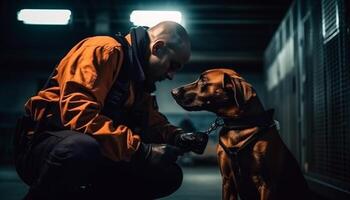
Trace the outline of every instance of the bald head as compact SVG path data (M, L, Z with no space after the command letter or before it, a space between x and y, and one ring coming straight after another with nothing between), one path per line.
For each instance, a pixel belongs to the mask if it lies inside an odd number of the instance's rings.
M186 57L185 60L189 60L191 52L191 48L190 41L188 34L184 27L179 24L175 22L169 21L163 21L154 26L149 29L148 30L151 42L152 43L154 43L158 41L164 41L167 46L172 49L176 51L182 51L185 57Z
M150 48L149 65L146 72L146 76L149 81L153 82L157 81L161 81L165 79L173 79L174 75L188 62L191 54L191 49L190 40L188 35L185 29L179 24L174 22L168 21L164 21L148 29L148 33L150 41Z

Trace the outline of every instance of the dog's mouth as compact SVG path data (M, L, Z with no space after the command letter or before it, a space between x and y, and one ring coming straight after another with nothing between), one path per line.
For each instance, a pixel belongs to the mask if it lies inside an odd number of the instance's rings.
M202 111L201 106L183 106L181 107L188 111L201 111L201 109Z
M177 102L182 108L188 111L201 111L202 109L202 107L198 105L183 105Z

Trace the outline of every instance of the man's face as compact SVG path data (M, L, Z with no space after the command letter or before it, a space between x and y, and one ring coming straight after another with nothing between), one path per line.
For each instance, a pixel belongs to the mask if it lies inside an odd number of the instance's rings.
M176 72L183 68L183 66L188 60L190 56L189 49L185 49L189 47L183 45L182 48L171 48L165 45L165 43L161 41L157 41L151 48L151 53L149 61L149 65L147 75L147 79L152 82L161 81L167 79L172 80Z

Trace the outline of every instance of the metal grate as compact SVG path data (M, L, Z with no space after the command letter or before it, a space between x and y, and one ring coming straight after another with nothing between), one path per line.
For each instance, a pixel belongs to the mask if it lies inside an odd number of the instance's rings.
M338 7L337 0L322 0L322 23L323 31L322 29L324 39L325 41L326 42L331 39L337 34L339 33L339 22Z
M350 193L350 67L350 38L346 31L346 25L350 26L344 20L348 19L350 24L350 8L348 8L349 16L345 17L344 0L336 0L308 1L299 0L293 4L290 19L293 25L290 36L294 33L294 46L293 50L296 64L301 63L299 80L303 87L299 88L300 93L296 92L299 98L294 97L293 87L293 73L281 77L278 72L285 71L287 61L286 57L282 57L284 50L289 43L278 44L281 32L277 30L267 52L271 52L272 47L276 47L274 54L265 53L265 62L267 74L267 82L272 81L277 77L274 87L269 89L268 102L269 106L276 108L276 117L281 123L281 136L297 158L299 149L302 149L301 157L304 169L308 176L325 187L348 194ZM297 131L295 122L297 118L295 111L300 106L301 116L302 143L299 143ZM293 104L295 99L301 99L300 104ZM300 14L300 19L295 15ZM328 192L318 191L322 193Z
M315 44L323 44L323 48L318 48L315 45L315 49L319 49L319 55L315 55L323 62L315 64L313 68L313 106L312 139L309 144L311 153L309 158L310 164L309 171L321 180L343 189L350 191L350 149L347 145L350 141L349 137L350 127L350 70L348 64L348 51L346 44L345 30L340 30L339 34L334 34L329 38L322 38L322 40L315 41ZM322 27L324 28L324 23L325 19L322 19ZM322 17L326 17L323 10ZM338 10L333 10L333 12L338 12ZM333 7L327 4L328 7ZM334 15L329 13L329 16ZM330 2L322 1L324 3Z

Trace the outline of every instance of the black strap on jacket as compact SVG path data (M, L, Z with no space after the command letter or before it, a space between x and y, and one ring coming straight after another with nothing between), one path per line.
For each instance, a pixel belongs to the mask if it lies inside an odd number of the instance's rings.
M101 113L112 119L114 123L122 123L123 109L122 109L124 104L127 99L130 85L130 78L132 71L129 66L132 59L131 50L129 45L127 41L124 37L120 35L113 36L122 46L123 51L124 55L122 64L118 76L112 86L107 95L105 99L104 106Z

